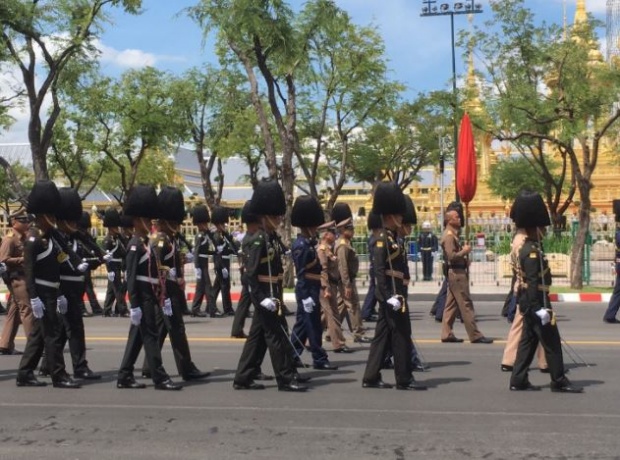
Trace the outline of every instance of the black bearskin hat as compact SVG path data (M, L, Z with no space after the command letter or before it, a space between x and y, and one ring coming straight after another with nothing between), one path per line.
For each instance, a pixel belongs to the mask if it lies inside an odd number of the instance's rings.
M151 185L136 185L129 193L124 205L123 213L134 218L140 217L144 218L155 219L159 218L159 209L157 195L155 188Z
M613 200L613 211L615 215L615 220L616 222L620 222L620 200Z
M227 209L223 207L219 206L217 206L213 209L212 214L212 222L215 224L224 224L228 223L229 219L229 214Z
M200 204L194 207L192 211L192 218L193 224L210 223L210 216L209 211L206 205Z
M107 208L104 213L103 222L103 227L109 228L112 227L121 227L121 219L118 210L114 208Z
M543 199L539 193L530 191L522 191L517 197L514 202L511 211L511 216L518 228L544 227L551 224L548 211Z
M406 210L406 205L403 192L397 184L393 182L382 182L377 185L374 195L372 211L378 214L404 214Z
M241 211L241 222L245 224L250 224L259 222L258 221L258 217L254 214L252 213L251 206L251 200L247 200L244 205Z
M337 227L343 226L352 223L352 212L348 204L344 203L336 203L333 208L331 214L331 219L335 221Z
M68 221L78 221L81 219L83 210L82 206L82 202L78 193L75 189L68 187L63 187L58 190L60 197L60 205L55 214L57 219Z
M286 213L286 203L284 193L279 183L274 180L259 182L254 190L251 200L252 205L251 210L256 215L268 215L281 216Z
M133 226L133 217L129 215L124 214L120 214L120 227L125 228L132 228Z
M182 223L185 217L185 209L183 195L181 191L178 188L167 186L162 188L158 196L158 204L160 212L159 219L167 220L173 222Z
M61 203L60 195L56 186L52 181L46 180L39 180L34 184L28 197L27 212L33 214L48 214L55 215Z
M90 229L92 226L91 218L90 214L86 211L83 211L77 222L78 224L78 228L83 229L83 230Z
M367 222L367 228L370 230L377 230L382 228L383 227L382 223L381 216L373 212L368 213Z
M413 225L417 224L417 216L414 204L412 200L409 196L405 195L406 208L406 212L403 216L402 224L409 224Z
M316 198L309 195L306 195L297 197L292 208L291 221L292 225L299 228L316 227L320 226L325 222L323 210L319 202Z
M457 211L461 221L461 225L465 225L465 219L463 206L461 202L453 201L447 207L446 212L454 210Z

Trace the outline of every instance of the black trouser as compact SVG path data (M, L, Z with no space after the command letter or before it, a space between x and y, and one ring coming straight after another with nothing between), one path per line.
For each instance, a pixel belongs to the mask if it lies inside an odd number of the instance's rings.
M161 308L157 308L156 317L156 323L158 335L158 346L161 351L166 338L169 335L175 361L179 373L183 378L193 371L195 367L192 361L183 317L183 304L180 300L184 295L183 291L176 282L170 281L166 281L166 290L172 304L172 316L165 316ZM149 373L150 363L146 358L143 364L143 372Z
M552 384L562 384L566 379L564 375L564 368L560 335L557 325L548 324L543 326L540 319L534 312L531 311L523 315L523 329L511 377L510 384L516 386L522 387L528 384L528 368L532 361L539 343L541 344L545 352L545 356L548 363Z
M157 319L156 321L157 311L160 308L152 294L143 296L142 305L132 305L133 308L140 307L142 311L142 318L139 326L131 325L129 330L128 339L118 375L118 381L123 382L127 382L134 379L134 366L143 345L147 362L148 362L153 382L157 384L167 380L169 377L163 366L160 347L158 342ZM151 286L145 283L145 289L151 290Z
M102 313L103 311L98 301L96 294L94 290L92 278L92 274L91 270L86 270L85 274L85 291L88 298L91 309L93 314ZM87 311L83 303L83 312Z
M53 381L61 381L67 377L61 341L62 327L62 321L57 312L57 304L58 290L37 285L39 297L45 306L45 312L42 318L34 320L33 327L20 362L18 369L17 380L23 380L34 376L34 371L40 360L45 349L48 366Z
M412 372L411 363L412 353L411 326L408 307L405 307L405 312L393 310L391 305L380 302L378 319L374 338L371 344L368 360L363 380L367 382L377 382L381 377L380 372L387 352L390 345L394 358L394 371L397 384L406 385L412 380Z
M215 280L212 287L212 297L214 301L214 310L215 308L215 303L221 290L222 298L223 312L226 313L234 312L231 299L230 290L231 286L230 277L231 276L230 269L230 263L228 259L224 259L221 263L215 265ZM228 272L228 276L224 277L221 270L225 268Z
M74 374L88 370L88 364L86 356L85 331L82 312L83 303L84 287L83 282L61 281L60 293L66 297L68 305L66 314L59 316L62 324L59 341L62 350L69 341L69 348L72 360ZM41 368L51 374L47 361L47 354L45 354L41 362Z
M322 346L322 336L323 328L321 322L321 307L319 299L320 293L320 284L318 284L312 291L311 296L315 303L312 313L308 313L304 310L301 296L296 289L297 308L296 317L296 321L291 333L291 338L294 348L294 352L293 359L299 358L305 349L305 343L308 339L314 365L320 365L328 362L328 356L325 350Z
M260 370L260 364L265 353L265 346L269 351L273 368L279 385L286 384L293 380L296 374L293 360L291 356L289 340L282 326L281 319L276 312L269 312L256 302L252 302L255 306L255 311L249 333L240 358L234 381L238 384L249 384Z
M423 280L427 280L427 281L432 279L433 267L433 258L431 249L425 250L427 249L421 249L420 254L421 254L421 258L423 269Z
M242 289L233 320L231 332L231 336L240 336L243 332L244 327L246 318L249 316L249 311L251 304L251 299L250 295L249 288L246 283L242 282Z
M437 320L441 321L443 317L443 313L445 305L447 299L448 283L447 277L445 277L443 281L439 292L434 302L430 312Z
M201 276L196 281L196 285L195 294L191 309L192 313L198 313L200 310L203 298L206 298L206 313L211 314L215 313L217 309L215 303L213 296L208 264L205 264L201 269Z
M123 283L120 269L115 269L113 272L115 276L113 281L108 280L106 294L103 307L103 311L104 315L111 315L113 304L115 307L115 313L122 315L128 313L127 305L125 301L125 293L123 287Z
M361 315L363 320L368 320L375 312L376 301L375 292L375 283L374 270L369 271L369 286L368 291L366 295L362 309Z

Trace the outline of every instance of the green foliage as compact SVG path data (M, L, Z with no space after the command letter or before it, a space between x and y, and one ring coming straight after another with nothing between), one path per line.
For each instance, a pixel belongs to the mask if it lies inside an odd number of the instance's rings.
M544 177L537 171L536 165L531 161L521 156L504 159L492 166L487 182L491 192L505 200L513 201L522 189L529 189L540 193L544 193L545 189Z
M19 198L16 194L12 183L9 181L8 176L4 168L0 168L0 207L8 212L10 206L19 202ZM32 186L34 182L34 178L32 171L18 163L13 163L11 167L17 179L24 190L29 190Z

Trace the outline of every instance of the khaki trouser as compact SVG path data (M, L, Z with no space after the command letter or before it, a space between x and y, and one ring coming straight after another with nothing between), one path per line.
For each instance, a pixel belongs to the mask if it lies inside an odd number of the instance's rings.
M346 299L345 294L345 287L343 283L339 283L338 289L339 297L342 302L338 302L339 308L339 319L341 326L348 312L352 333L356 339L363 336L365 334L365 330L363 326L359 297L356 286L352 283L351 287L352 291L349 299Z
M327 322L327 327L333 348L336 349L342 348L345 344L345 339L343 333L338 310L338 296L337 285L331 283L328 288L327 288L332 295L329 299L324 297L324 291L321 292L320 297L320 302L324 316Z
M503 365L510 366L514 366L516 358L519 343L521 338L523 327L523 315L518 311L517 311L509 332L501 363ZM548 367L543 347L539 344L537 348L537 357L539 369L547 369Z
M453 326L456 316L457 307L460 313L470 341L472 342L484 336L478 329L476 324L473 303L471 299L469 288L468 277L466 271L461 269L450 269L448 272L448 290L446 302L443 315L442 326L441 339L446 340L453 336Z
M30 305L30 300L27 292L25 280L22 278L11 280L11 285L10 289L11 295L11 300L4 325L2 330L0 342L0 348L11 350L15 348L14 340L20 324L23 325L25 336L29 336L33 326L34 319Z

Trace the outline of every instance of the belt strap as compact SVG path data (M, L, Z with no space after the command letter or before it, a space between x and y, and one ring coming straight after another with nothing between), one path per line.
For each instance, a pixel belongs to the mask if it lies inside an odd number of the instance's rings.
M61 281L65 281L84 282L85 280L85 276L81 276L75 275L77 276L64 275L60 275L60 279Z
M258 275L257 277L259 282L275 284L279 283L278 282L278 277L271 277L268 275Z
M392 270L386 270L385 273L388 277L389 276L397 278L404 279L404 274L402 271Z
M307 279L312 280L321 281L321 277L320 274L310 273L305 273L304 276Z
M203 258L207 259L211 256L208 254L199 254L198 256L199 258Z
M53 282L37 278L35 278L35 284L52 288L57 289L59 288L60 284L59 282Z
M136 278L137 281L140 281L156 285L160 284L159 283L159 279L146 276L142 275L137 275Z
M111 261L109 262L117 262L119 263L123 261L123 259L121 258L113 258L109 260Z

